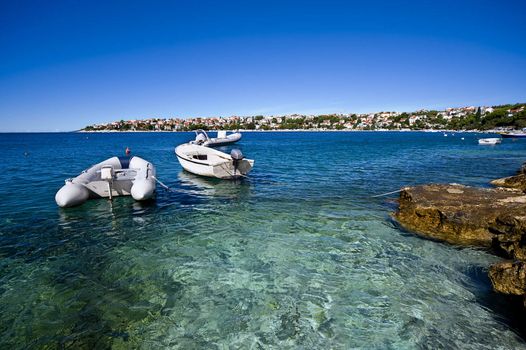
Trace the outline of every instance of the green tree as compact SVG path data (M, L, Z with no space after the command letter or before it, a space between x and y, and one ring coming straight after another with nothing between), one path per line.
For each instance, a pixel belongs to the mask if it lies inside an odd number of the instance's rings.
M479 106L475 115L475 118L478 123L480 123L481 117L481 109Z

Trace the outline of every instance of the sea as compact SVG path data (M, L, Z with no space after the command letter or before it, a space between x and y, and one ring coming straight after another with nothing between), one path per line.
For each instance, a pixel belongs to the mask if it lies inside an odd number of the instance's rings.
M240 143L220 150L239 149L256 163L248 178L229 182L199 177L183 171L174 154L174 147L194 138L194 133L22 133L0 134L1 171L0 176L0 348L9 349L526 349L523 314L509 297L493 292L487 273L489 266L500 259L479 248L464 248L424 239L399 227L390 215L396 208L397 192L403 186L431 183L455 183L487 187L492 179L513 175L526 159L526 142L506 139L496 146L479 146L477 140L490 134L443 132L245 132ZM76 208L60 209L53 198L66 179L111 156L123 155L126 148L156 165L158 177L170 190L158 186L156 199L141 204L128 197L91 200Z

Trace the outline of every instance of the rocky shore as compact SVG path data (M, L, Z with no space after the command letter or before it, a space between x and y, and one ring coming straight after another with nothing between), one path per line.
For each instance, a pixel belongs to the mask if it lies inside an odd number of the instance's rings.
M392 215L403 227L425 237L458 245L484 247L506 259L490 267L489 274L494 290L498 292L522 298L522 303L526 308L526 162L517 175L495 180L491 182L497 188L479 188L454 184L433 184L403 188L400 194L398 211Z

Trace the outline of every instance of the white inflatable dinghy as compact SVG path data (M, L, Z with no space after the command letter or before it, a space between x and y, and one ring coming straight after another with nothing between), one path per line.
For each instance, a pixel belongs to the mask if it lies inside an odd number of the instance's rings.
M137 156L130 157L113 157L95 165L84 171L75 178L66 180L64 185L56 194L55 199L57 204L61 207L70 207L82 204L87 200L93 198L110 197L131 195L135 200L140 201L149 199L154 196L156 187L155 179L156 171L154 166L149 162Z
M237 132L227 135L227 132L224 130L217 130L217 137L211 139L205 131L200 129L195 131L196 133L196 137L193 143L204 146L209 147L217 147L235 143L240 140L242 136L241 133Z

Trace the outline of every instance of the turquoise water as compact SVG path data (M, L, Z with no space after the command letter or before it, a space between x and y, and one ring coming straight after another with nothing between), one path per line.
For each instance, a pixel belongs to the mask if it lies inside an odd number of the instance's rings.
M440 348L487 349L526 348L520 333L524 331L504 297L493 293L486 274L488 266L499 259L481 250L459 248L426 240L397 228L388 215L396 206L392 197L370 198L376 194L396 190L405 185L433 182L453 182L486 186L490 179L513 174L525 160L526 142L506 140L496 147L477 145L478 134L467 134L363 132L292 133L245 133L238 147L257 163L249 179L240 182L212 181L183 172L173 153L173 147L193 137L188 133L73 134L0 134L2 200L0 204L0 340L1 348L144 349L175 348L236 349L330 348L399 349ZM94 163L123 152L126 146L156 165L159 178L176 191L168 192L158 188L157 200L142 205L124 197L109 200L93 200L77 208L59 209L54 202L54 194L67 179Z

